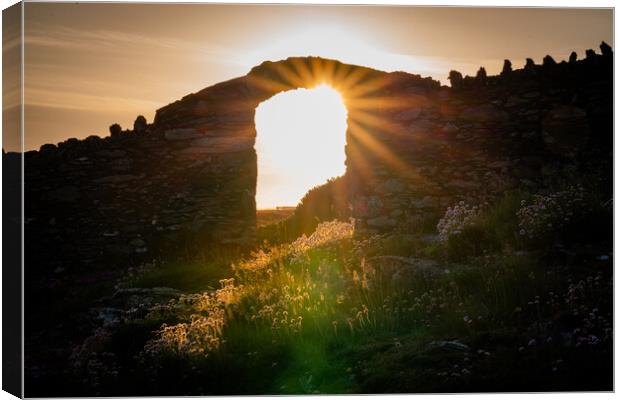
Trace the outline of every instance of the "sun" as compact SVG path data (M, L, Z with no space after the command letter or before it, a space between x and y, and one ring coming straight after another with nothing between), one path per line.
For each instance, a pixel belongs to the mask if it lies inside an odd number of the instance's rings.
M258 173L256 202L259 209L272 208L276 206L295 206L306 192L313 187L324 183L327 179L345 174L345 152L347 121L347 111L341 94L330 86L322 84L312 89L298 89L281 93L260 104L256 109L255 122L257 133L256 147L258 158Z

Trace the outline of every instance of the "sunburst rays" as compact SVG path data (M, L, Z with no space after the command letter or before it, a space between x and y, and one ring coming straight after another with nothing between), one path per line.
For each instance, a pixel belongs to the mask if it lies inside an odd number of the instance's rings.
M393 146L387 146L386 142L397 140L417 141L421 144L426 140L435 140L427 135L419 134L407 123L395 120L394 116L403 111L429 106L429 100L424 96L414 94L408 95L385 95L385 89L397 83L398 76L362 67L357 67L317 57L294 57L283 61L266 63L255 69L248 76L248 82L255 92L260 92L262 98L266 99L280 92L298 88L313 88L322 84L330 86L340 93L348 111L347 128L348 147L347 145L348 166L354 166L362 179L374 180L374 173L369 163L363 160L368 157L374 158L411 182L424 184L426 179L411 163L403 159L392 150Z

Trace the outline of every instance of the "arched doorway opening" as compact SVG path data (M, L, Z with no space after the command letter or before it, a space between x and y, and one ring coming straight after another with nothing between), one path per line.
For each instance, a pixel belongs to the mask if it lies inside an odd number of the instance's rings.
M311 89L296 89L279 93L259 104L255 114L257 165L256 207L259 213L259 227L261 223L261 215L270 221L277 220L290 214L293 210L311 189L316 199L316 206L306 204L307 207L333 207L333 186L345 187L340 177L345 174L345 153L347 122L347 109L340 93L330 86L323 84ZM344 193L339 198L346 202ZM331 188L324 187L329 180ZM320 214L329 214L325 210L321 210Z
M255 119L257 135L255 148L258 156L258 170L256 200L257 208L262 209L280 206L295 206L305 193L312 188L325 183L328 179L343 175L345 171L345 152L347 121L347 110L340 94L334 89L325 84L312 89L299 89L280 93L263 102L257 107Z

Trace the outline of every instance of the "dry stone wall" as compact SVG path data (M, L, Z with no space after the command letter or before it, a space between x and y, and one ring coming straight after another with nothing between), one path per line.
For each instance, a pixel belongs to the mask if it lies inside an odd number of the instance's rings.
M499 76L469 78L451 74L453 87L440 86L439 82L402 72L388 73L317 58L291 58L278 62L266 62L253 69L248 75L206 88L158 110L152 124L139 118L131 132L113 128L111 137L74 139L25 153L25 200L27 265L44 265L48 268L105 263L115 258L130 263L178 252L194 252L210 244L251 246L256 234L255 195L257 171L254 118L256 106L281 91L327 83L341 92L348 110L347 145L346 149L349 196L358 235L390 231L407 232L435 222L445 208L461 200L479 202L511 189L544 187L547 177L592 167L592 160L608 160L611 169L613 80L611 51L601 55L591 54L584 60L536 65L513 71L508 68Z
M428 223L434 224L447 207L461 201L478 204L511 190L543 191L549 183L565 177L568 181L577 173L599 173L599 179L610 179L612 168L613 109L612 56L592 56L584 61L532 67L481 80L468 78L455 88L442 87L417 93L425 99L419 107L402 110L398 107L394 109L377 110L375 116L380 123L366 130L384 151L375 151L353 142L361 154L351 161L360 165L348 170L356 182L351 196L358 232L407 231ZM357 140L353 131L350 139Z

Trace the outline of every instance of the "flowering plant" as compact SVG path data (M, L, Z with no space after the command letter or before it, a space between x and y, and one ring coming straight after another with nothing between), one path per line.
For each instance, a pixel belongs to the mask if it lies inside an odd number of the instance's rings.
M443 218L438 222L437 227L440 241L445 242L453 235L459 235L466 226L473 224L476 219L480 214L481 209L477 206L469 206L463 200L456 205L448 208Z
M517 212L519 231L519 236L524 236L530 239L540 238L545 236L567 224L583 206L584 198L584 189L580 186L575 186L565 190L556 192L546 195L534 195L529 203L522 199L521 206Z
M353 224L334 220L327 222L323 222L318 225L315 231L308 237L304 234L294 241L289 247L290 254L294 260L292 261L300 262L300 258L304 257L307 251L311 249L320 247L341 240L351 238L353 234Z

